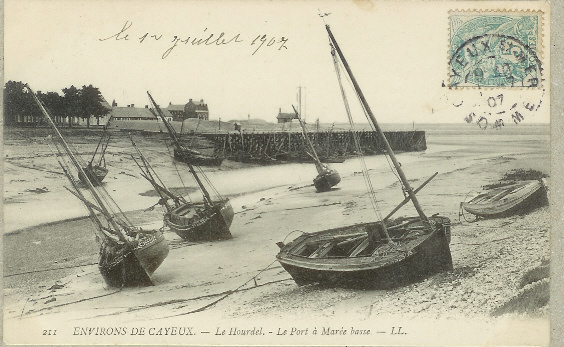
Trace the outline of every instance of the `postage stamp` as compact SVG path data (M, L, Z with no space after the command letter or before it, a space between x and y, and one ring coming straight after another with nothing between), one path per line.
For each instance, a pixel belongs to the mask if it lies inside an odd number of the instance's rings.
M542 83L542 66L541 62L542 46L542 11L496 11L492 12L472 11L450 11L449 16L450 29L449 46L449 88L470 87L519 87L540 88Z

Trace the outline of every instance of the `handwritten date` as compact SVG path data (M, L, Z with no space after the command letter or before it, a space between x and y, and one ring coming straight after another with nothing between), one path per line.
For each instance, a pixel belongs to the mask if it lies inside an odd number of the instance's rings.
M176 47L183 45L186 46L201 46L214 47L230 45L243 44L246 42L250 42L249 46L252 46L252 56L264 47L273 47L279 51L288 49L287 44L289 40L287 37L281 36L263 34L259 34L251 40L244 39L240 33L229 35L224 32L216 33L209 32L206 27L200 35L167 35L144 32L136 34L132 31L133 22L127 21L117 33L110 36L99 39L99 41L106 41L110 40L119 41L136 41L141 44L160 41L167 44L168 46L161 56L162 59L166 59Z

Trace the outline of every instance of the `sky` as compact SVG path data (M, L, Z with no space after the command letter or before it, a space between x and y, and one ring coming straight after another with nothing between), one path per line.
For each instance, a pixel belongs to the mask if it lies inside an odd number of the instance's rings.
M502 91L506 101L538 103L542 100L543 107L526 118L535 122L549 122L549 91L450 90L442 85L448 77L448 45L449 33L448 12L455 4L443 2L300 1L296 0L276 1L233 0L229 1L81 1L52 1L6 0L4 4L5 20L5 80L25 81L36 91L58 91L71 85L79 87L91 84L98 87L108 102L116 101L119 107L134 104L137 108L149 104L147 90L161 106L186 103L190 99L203 99L208 105L211 119L227 120L252 118L274 121L278 111L291 112L297 101L298 87L302 88L302 114L309 120L319 118L322 123L347 122L345 110L331 55L324 23L329 24L378 121L390 123L461 123L470 113L485 109L489 97L497 97ZM344 80L355 121L364 120L348 82ZM212 36L207 43L191 44ZM321 19L319 13L330 13Z

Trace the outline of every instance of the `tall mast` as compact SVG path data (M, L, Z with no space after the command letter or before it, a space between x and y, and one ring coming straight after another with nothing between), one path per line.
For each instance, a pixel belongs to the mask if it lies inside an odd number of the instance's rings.
M184 152L182 147L174 130L171 125L165 117L160 108L147 90L147 93L158 114L167 128L176 146L180 151ZM199 177L195 171L194 168L186 156L184 159L189 168L189 170L193 176L201 190L205 200L210 204L212 204L212 200L208 192L205 188Z
M296 108L292 105L293 108L299 122L302 129L302 133L312 152L313 158L314 159L316 163L316 167L321 174L321 171L322 165L313 145L308 136L307 133L305 126L302 121L300 115L296 110Z
M422 220L427 220L427 219L416 197L414 192L410 186L408 181L399 163L396 158L394 153L382 130L379 126L377 121L372 112L345 58L337 42L330 29L329 25L326 25L326 29L328 33L330 40L338 54L353 84L354 88L360 99L375 128L385 144L386 150L389 155L396 170L414 206Z
M298 109L299 115L297 116L301 117L302 113L302 102L301 95L302 97L301 90L301 86L299 86L298 101Z
M30 87L26 85L27 90L32 96L43 114L48 121L50 125L59 139L65 151L70 159L82 176L86 178L85 182L92 195L98 204L100 208L106 217L109 223L121 234L121 229L114 219L111 213L107 209L101 199L98 195L94 187L88 178L81 165L76 158L70 149L69 145L68 145L56 126L53 121L49 114L41 102Z

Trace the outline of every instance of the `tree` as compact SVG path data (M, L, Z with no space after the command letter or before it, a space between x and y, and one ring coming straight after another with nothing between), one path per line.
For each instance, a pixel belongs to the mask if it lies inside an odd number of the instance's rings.
M63 122L63 118L65 118L65 114L64 101L63 97L56 92L47 92L47 94L42 94L38 95L38 96L48 109L54 118L54 122L60 124Z
M33 98L29 93L23 82L8 81L4 88L4 124L7 126L12 126L18 123L29 124L35 126L43 117Z
M91 126L90 125L90 117L94 115L99 125L99 118L104 116L108 114L111 110L102 104L104 100L98 88L88 85L90 86L83 86L80 92L80 96L82 113L81 117L86 118L87 122L87 127Z
M35 104L32 97L27 92L24 82L8 81L4 88L4 124L7 126L12 126L19 122L30 123L35 124L41 116L40 111Z
M82 117L81 110L81 102L80 91L72 84L71 87L62 89L64 94L63 105L63 111L64 117L68 117L68 121L69 127L72 127L72 121L73 117Z

